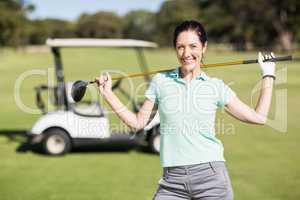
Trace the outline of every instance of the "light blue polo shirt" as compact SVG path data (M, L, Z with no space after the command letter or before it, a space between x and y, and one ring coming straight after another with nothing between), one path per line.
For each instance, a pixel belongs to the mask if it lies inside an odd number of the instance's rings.
M212 78L208 76L202 71L200 75L188 82L179 77L179 67L175 70L158 74L154 76L145 94L145 97L158 104L158 110L160 117L160 131L161 135L160 148L160 157L162 166L165 167L189 165L215 161L225 161L223 154L223 147L222 142L215 137L215 118L217 109L226 105L235 94L222 80L216 78Z

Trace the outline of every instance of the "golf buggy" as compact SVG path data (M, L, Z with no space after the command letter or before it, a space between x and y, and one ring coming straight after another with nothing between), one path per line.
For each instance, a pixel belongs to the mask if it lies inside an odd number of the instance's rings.
M100 104L99 100L80 102L80 104L74 102L70 94L70 90L72 84L65 81L60 48L83 48L100 47L131 48L135 50L142 71L146 73L148 69L143 51L144 48L154 48L158 46L154 43L140 40L122 39L48 39L45 43L49 46L54 57L55 67L56 85L52 86L48 85L40 85L35 87L36 93L36 104L43 114L34 125L28 134L31 144L36 145L40 145L45 153L52 155L61 155L66 153L77 147L88 146L112 146L117 147L142 145L147 145L153 153L159 153L160 140L159 127L159 119L158 114L153 114L152 118L145 128L137 132L131 131L128 133L113 133L110 129L110 123L105 110ZM117 90L127 98L132 104L134 111L138 111L139 103L134 100L126 90L122 88L122 80L118 80L112 84L112 90ZM48 111L43 100L43 91L45 91L52 100L53 107L52 111ZM147 84L149 83L150 77L145 75L144 78Z

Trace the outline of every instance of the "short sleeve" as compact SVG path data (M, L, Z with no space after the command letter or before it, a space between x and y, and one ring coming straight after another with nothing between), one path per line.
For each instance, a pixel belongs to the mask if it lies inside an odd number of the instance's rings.
M233 97L236 96L236 93L226 84L222 81L220 81L219 90L219 99L217 103L218 107L222 108L223 107L228 104Z
M151 81L148 88L145 93L145 97L152 101L152 102L157 103L158 103L158 96L157 98L158 94L157 92L158 90L158 84L159 74L158 74L154 76Z

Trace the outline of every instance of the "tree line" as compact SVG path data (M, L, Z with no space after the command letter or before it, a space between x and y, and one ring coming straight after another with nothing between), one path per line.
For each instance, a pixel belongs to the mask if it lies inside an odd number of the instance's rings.
M207 30L209 41L211 42L232 44L233 47L238 50L246 50L257 47L262 47L266 48L277 47L283 50L291 50L295 44L299 43L300 39L300 11L300 1L294 0L253 0L249 1L239 0L216 0L212 1L204 0L179 0L165 1L156 13L143 10L132 11L123 16L119 16L113 12L101 11L91 14L84 13L73 22L59 19L39 19L31 20L26 16L34 10L34 5L27 4L22 0L0 0L0 46L12 46L16 47L20 46L45 43L46 38L70 38L74 37L87 38L130 38L154 41L158 43L162 46L170 46L173 32L175 26L182 21L188 19L194 19L203 23Z

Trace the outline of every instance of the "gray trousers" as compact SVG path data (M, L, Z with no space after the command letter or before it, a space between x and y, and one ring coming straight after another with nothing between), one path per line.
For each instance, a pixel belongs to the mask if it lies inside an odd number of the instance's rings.
M225 163L220 161L221 162L212 162L194 165L181 166L177 167L168 167L164 168L163 177L160 179L158 188L152 200L233 200L233 193L231 184L230 180Z

